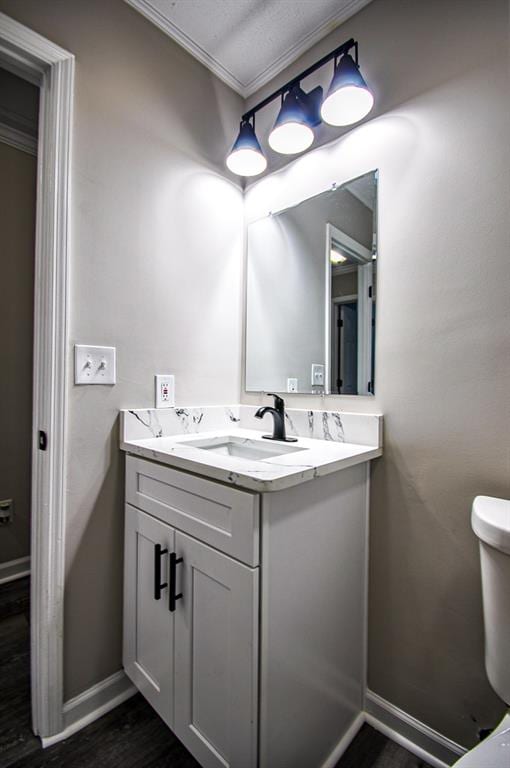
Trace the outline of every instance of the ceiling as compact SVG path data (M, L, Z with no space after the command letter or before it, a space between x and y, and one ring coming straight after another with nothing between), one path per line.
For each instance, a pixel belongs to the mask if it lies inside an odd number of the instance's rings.
M368 4L372 0L125 0L186 49L220 78L245 98L251 95L337 26Z

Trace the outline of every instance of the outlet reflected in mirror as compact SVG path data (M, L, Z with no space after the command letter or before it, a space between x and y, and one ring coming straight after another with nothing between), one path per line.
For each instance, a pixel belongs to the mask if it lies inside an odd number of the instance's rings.
M246 359L246 390L348 395L374 395L375 381L376 286L377 256L377 170L248 225Z

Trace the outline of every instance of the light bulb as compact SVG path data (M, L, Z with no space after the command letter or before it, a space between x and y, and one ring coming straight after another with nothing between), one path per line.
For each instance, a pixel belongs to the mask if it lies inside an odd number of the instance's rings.
M294 122L287 122L279 125L274 128L269 135L268 142L272 149L277 152L283 154L296 154L308 149L313 142L314 138L314 134L311 128L304 123Z
M352 124L359 121L369 113L373 106L374 100L373 96L368 89L364 89L353 85L348 85L337 90L325 99L321 109L321 114L323 121L333 126L344 126Z
M226 161L227 167L235 174L248 177L257 175L263 172L267 166L267 160L261 153L255 150L246 148L242 148L231 152Z

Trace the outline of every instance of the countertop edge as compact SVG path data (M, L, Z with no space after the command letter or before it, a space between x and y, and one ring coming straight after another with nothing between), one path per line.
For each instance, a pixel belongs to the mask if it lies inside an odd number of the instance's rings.
M352 456L339 459L317 467L304 469L282 477L269 480L252 477L241 472L232 471L216 467L164 452L160 452L128 441L121 441L120 448L123 452L138 457L147 459L164 465L241 489L259 493L268 493L287 489L311 480L331 474L371 460L380 457L383 452L382 447L374 447L366 446L366 451Z

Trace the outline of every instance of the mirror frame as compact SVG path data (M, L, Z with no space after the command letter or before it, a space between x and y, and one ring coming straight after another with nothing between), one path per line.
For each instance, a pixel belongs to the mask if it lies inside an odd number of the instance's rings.
M379 256L379 193L380 171L378 167L368 170L341 183L333 182L331 186L282 208L251 220L245 226L244 291L244 297L243 318L244 322L243 343L243 364L242 377L243 393L250 395L265 394L268 389L247 389L248 338L248 320L247 316L248 296L248 263L249 255L248 246L249 242L248 231L249 226L270 217L293 209L305 202L312 200L328 192L337 191L357 180L370 174L374 174L377 187L377 193L373 214L375 226L375 251L378 262ZM331 286L331 275L329 254L330 230L331 225L328 221L325 251L326 268L325 273L325 295L329 298L325 303L324 317L325 327L325 380L329 385L321 392L288 392L284 390L275 390L280 394L290 397L302 396L348 398L359 397L363 398L375 396L376 361L374 365L374 376L372 380L372 392L357 394L342 394L331 392L330 378L331 360L331 322L332 303L330 298ZM377 329L379 312L376 300L375 313L375 328ZM377 357L377 335L376 333L375 346L372 352L375 362Z

